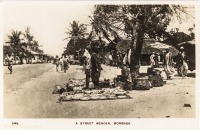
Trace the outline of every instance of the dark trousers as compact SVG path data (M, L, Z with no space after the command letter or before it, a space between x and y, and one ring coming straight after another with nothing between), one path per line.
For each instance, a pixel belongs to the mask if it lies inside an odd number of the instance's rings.
M8 63L8 68L10 72L11 75L12 73L12 64L10 63Z
M68 63L64 63L63 66L64 71L65 73L68 68Z
M101 72L93 70L91 75L92 81L94 85L95 88L98 88L99 87L99 83L100 73Z

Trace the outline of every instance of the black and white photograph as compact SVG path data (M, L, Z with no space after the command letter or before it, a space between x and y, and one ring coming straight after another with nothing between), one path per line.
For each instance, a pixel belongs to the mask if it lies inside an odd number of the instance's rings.
M2 44L3 48L2 60L3 68L2 74L3 80L3 118L6 119L104 119L171 119L195 119L197 115L197 90L195 81L196 79L196 26L196 6L193 4L180 4L163 3L158 2L154 4L144 3L140 4L128 3L85 3L79 4L71 2L67 3L63 1L57 2L16 2L4 2L0 2L3 12L2 20L3 26L2 34L3 38ZM131 122L117 122L124 124Z

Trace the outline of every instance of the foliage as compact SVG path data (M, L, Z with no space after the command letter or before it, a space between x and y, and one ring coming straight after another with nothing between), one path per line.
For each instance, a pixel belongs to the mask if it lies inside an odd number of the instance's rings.
M141 52L143 44L143 40L145 36L146 37L157 39L162 36L168 34L166 31L168 25L173 17L175 15L180 22L182 18L182 13L187 13L184 6L178 5L96 5L94 10L93 17L91 17L91 21L92 27L94 31L97 35L102 36L107 39L107 40L112 41L111 39L119 38L121 36L127 37L127 38L131 39L131 48L132 50L131 55L131 59L130 68L132 76L133 79L137 77L137 73L139 69L139 61L141 56Z
M177 48L178 48L178 44L182 42L189 41L190 41L194 39L194 37L183 32L172 32L171 31L170 36L167 37L164 41L164 42Z

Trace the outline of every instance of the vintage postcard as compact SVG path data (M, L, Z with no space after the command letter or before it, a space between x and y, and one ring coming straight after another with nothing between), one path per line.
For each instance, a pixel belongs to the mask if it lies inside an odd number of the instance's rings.
M198 120L199 122L199 87L199 65L198 39L199 23L199 2L195 1L141 1L68 1L0 1L1 16L0 24L2 28L1 33L1 47L2 51L1 60L1 84L2 122L0 127L6 130L15 129L29 129L46 130L61 129L65 130L70 129L95 129L99 130L108 129L155 130L195 130L199 129Z

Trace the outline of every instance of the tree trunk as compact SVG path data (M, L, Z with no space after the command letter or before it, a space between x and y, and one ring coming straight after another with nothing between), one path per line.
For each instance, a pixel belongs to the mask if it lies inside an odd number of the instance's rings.
M143 45L144 33L143 20L140 20L136 22L133 29L132 40L131 49L130 66L130 71L133 85L135 83L138 75L139 74L140 64L141 53Z

